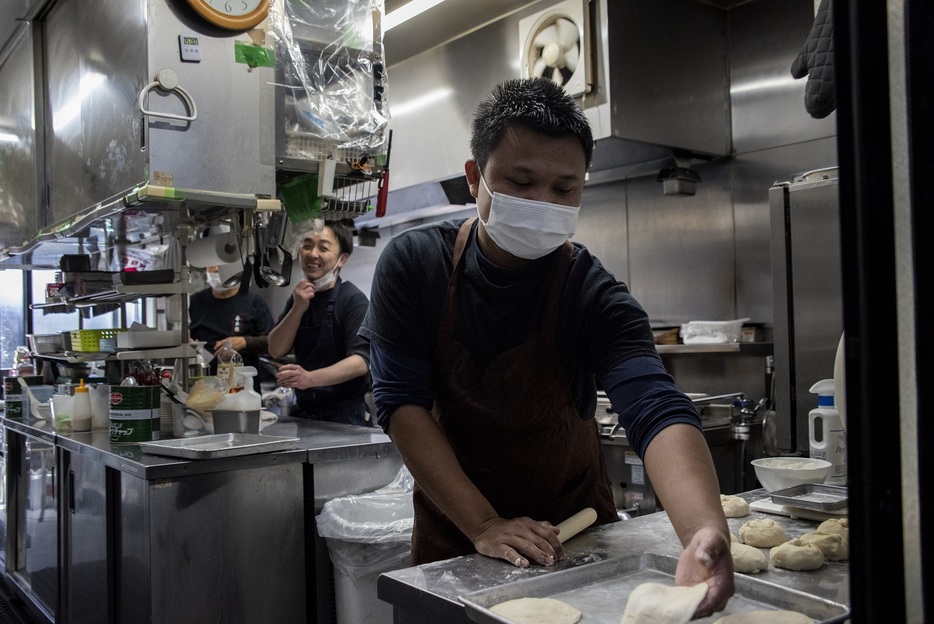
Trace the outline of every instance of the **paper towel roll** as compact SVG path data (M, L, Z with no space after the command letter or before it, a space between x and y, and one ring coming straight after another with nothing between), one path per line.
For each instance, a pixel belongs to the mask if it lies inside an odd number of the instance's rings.
M236 238L230 234L221 234L195 240L188 245L186 252L187 261L191 266L200 268L240 262L240 256Z
M243 268L241 264L238 261L233 263L218 265L218 274L222 284L234 276L242 272Z

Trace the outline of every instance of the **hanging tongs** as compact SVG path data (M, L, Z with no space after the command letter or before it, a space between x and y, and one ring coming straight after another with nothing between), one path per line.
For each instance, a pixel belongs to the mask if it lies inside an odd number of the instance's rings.
M264 265L268 263L268 257L265 246L263 242L262 225L258 217L254 223L253 229L255 254L253 268L253 278L259 288L266 288L269 284L264 277L263 270Z
M281 244L284 233L285 223L285 214L281 212L270 214L268 225L265 229L264 260L260 270L264 280L273 285L282 287L289 285L291 274L292 256ZM270 249L274 250L278 249L282 254L279 272L275 271L270 265L268 255Z
M240 287L239 292L245 295L249 292L249 288L253 273L249 245L250 240L248 230L245 234L244 227L246 222L242 212L240 218L240 223L241 229L238 233L238 244L241 244L240 253L243 258L243 246L246 246L246 254L243 260L243 269L240 276Z

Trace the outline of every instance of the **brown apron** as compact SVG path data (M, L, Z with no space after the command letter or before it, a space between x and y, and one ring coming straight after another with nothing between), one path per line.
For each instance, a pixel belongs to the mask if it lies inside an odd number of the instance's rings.
M572 245L565 243L548 293L541 327L525 342L495 357L484 370L478 370L467 348L454 338L461 261L474 219L470 219L461 226L454 249L454 265L440 324L436 359L446 364L445 374L436 380L437 394L433 414L443 429L465 473L489 501L502 519L524 516L557 524L585 507L593 507L598 513L597 525L618 520L595 421L580 419L558 357L555 335L557 317L569 269ZM432 503L416 484L414 492L415 519L412 542L412 561L415 565L477 552L471 541Z

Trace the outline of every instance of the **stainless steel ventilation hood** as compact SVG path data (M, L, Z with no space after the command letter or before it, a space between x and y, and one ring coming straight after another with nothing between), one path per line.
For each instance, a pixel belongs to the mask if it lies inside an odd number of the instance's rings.
M598 138L590 178L592 184L629 177L655 175L663 168L732 154L726 22L726 9L694 0L579 0L589 17L589 30L584 41L591 53L591 88L580 100ZM393 190L416 185L433 185L463 176L463 163L469 156L470 123L475 105L499 81L520 76L520 22L560 3L555 0L541 0L501 17L462 36L389 66L391 126L393 133ZM390 210L424 208L420 204L397 205L390 197ZM436 188L415 195L427 198L439 194ZM386 37L387 50L392 45L391 32ZM444 19L442 10L433 19Z

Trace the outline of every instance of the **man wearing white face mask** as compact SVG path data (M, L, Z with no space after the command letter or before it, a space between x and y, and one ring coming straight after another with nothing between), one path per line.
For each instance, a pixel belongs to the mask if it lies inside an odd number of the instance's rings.
M265 301L255 293L240 293L237 277L242 270L238 263L205 268L205 279L210 287L193 294L189 303L189 333L192 339L206 342L205 348L216 354L222 347L225 341L229 341L234 349L241 353L245 365L256 367L258 371L263 369L259 365L259 356L265 354L267 349L267 335L273 325L273 318ZM254 389L258 391L262 380L259 376L254 376ZM216 359L211 362L212 373L216 372ZM232 280L234 284L225 286L226 280Z
M571 243L593 149L592 132L580 107L561 88L545 78L506 81L478 106L473 122L470 159L465 164L467 183L477 202L478 218L417 226L393 237L379 258L371 292L371 305L360 333L370 341L377 423L390 435L416 481L412 561L419 564L477 552L526 568L532 562L552 566L564 553L554 525L589 506L597 510L598 525L618 520L595 422L597 380L606 391L634 449L638 453L684 547L675 578L680 586L706 582L709 589L696 614L700 618L724 607L734 588L728 529L720 503L718 481L693 403L676 388L658 357L647 315L629 292L582 244Z
M281 357L293 350L296 363L284 365L278 370L277 381L280 386L295 388L297 397L297 416L364 426L368 425L365 397L370 388L368 369L369 345L357 333L368 306L366 296L352 283L343 281L339 276L341 267L348 261L353 249L352 227L342 222L328 220L321 230L308 232L303 236L299 254L305 278L298 283L276 326L269 334L269 352L274 357Z

